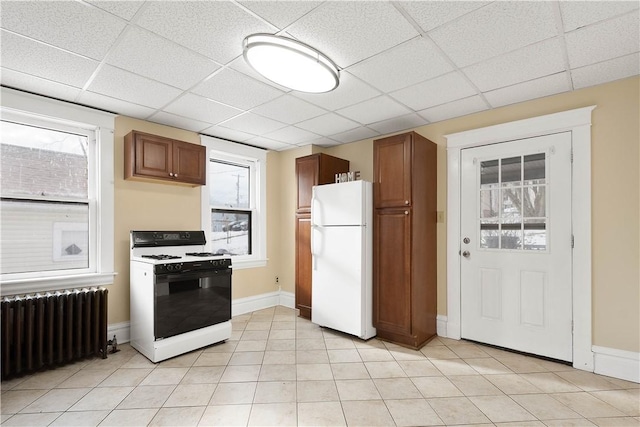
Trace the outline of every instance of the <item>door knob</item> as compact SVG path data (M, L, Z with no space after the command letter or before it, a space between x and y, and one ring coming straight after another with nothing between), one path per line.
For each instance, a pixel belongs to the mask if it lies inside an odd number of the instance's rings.
M465 258L469 258L470 256L470 252L465 250L465 251L462 252L462 254Z

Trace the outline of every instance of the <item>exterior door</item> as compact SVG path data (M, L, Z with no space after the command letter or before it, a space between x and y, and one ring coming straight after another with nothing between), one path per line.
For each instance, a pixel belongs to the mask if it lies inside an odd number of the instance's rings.
M461 237L461 336L468 339L567 361L572 361L572 287L571 266L572 258L571 201L571 133L556 134L462 150Z

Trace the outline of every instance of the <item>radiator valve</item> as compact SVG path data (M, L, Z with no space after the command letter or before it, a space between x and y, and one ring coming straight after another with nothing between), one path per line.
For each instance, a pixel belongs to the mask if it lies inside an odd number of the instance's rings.
M107 342L107 346L108 348L111 347L111 350L108 349L107 353L115 353L119 351L120 351L117 347L117 340L116 335L114 335L112 340L108 340Z

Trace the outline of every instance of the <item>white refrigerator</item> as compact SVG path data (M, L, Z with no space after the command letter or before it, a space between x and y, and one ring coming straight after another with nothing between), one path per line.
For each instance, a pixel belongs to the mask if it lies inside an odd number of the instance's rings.
M312 190L311 215L312 291L312 322L316 324L359 337L366 340L376 335L372 320L372 237L373 215L372 183L365 181L353 181L349 182L314 186Z

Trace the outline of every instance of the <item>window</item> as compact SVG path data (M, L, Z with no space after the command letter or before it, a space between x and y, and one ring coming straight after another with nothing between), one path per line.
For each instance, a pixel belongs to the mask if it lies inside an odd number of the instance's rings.
M209 159L207 173L207 182L202 191L203 209L202 213L203 223L210 251L219 254L227 254L233 257L234 268L246 268L266 265L266 202L265 198L266 186L266 154L264 150L233 143L202 135L202 144L207 146Z
M490 160L480 162L480 247L487 249L508 249L542 251L547 250L547 237L546 188L548 184L545 179L545 152L529 155Z
M3 295L96 285L112 283L113 271L113 115L3 88L0 127L0 229L2 233L0 269Z

